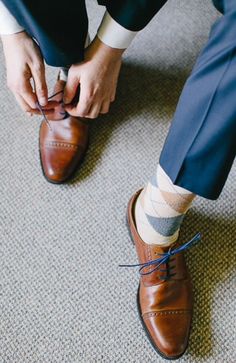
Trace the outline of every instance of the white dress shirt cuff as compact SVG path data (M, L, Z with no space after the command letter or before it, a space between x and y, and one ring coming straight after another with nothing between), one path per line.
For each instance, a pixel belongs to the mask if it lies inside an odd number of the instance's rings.
M0 2L0 34L4 35L17 33L23 31L24 29L25 28L21 27L13 16L1 1Z
M124 49L128 48L128 47L138 32L128 30L115 21L106 10L103 19L97 33L98 38L104 43L109 46L113 48Z

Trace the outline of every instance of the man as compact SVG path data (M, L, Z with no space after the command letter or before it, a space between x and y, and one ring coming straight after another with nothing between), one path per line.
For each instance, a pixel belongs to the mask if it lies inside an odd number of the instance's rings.
M155 350L165 359L177 359L185 352L188 342L193 310L192 286L185 262L183 251L197 242L201 236L196 236L186 244L182 244L178 237L182 221L196 195L211 199L218 198L234 160L236 151L235 137L236 133L235 81L236 67L236 5L234 0L218 0L213 3L223 14L212 28L209 40L202 52L184 88L168 135L164 145L156 173L145 188L135 193L128 205L128 225L137 250L140 264L131 266L139 266L141 276L137 299L139 315L144 328ZM60 91L63 82L65 100L68 104L65 108L71 116L64 115L60 101L48 103L44 107L51 120L49 127L44 123L41 129L41 154L44 170L47 160L55 173L59 171L68 163L72 163L72 152L67 145L82 145L76 142L87 132L86 125L76 116L93 117L108 110L108 103L114 99L117 78L119 71L121 54L138 30L142 29L166 1L125 0L119 2L107 1L107 11L97 37L85 51L83 63L79 63L83 58L81 51L73 42L67 43L63 35L58 39L57 34L44 18L47 11L29 5L21 4L23 10L9 1L4 1L17 19L37 41L47 63L70 68L67 81L65 86L65 72L56 85L55 92ZM45 80L34 71L31 52L27 76L34 76L36 95L30 89L29 82L25 84L23 95L19 95L22 89L18 89L17 99L22 106L27 107L28 112L36 113L34 105L42 96L47 98L44 87L37 86L39 77L44 86ZM7 63L9 64L8 48L12 46L11 41L3 39ZM85 44L86 34L86 25L80 29L83 35L77 44ZM55 163L56 152L47 152L51 147L56 149L59 144L59 164ZM29 43L36 48L34 61L39 62L38 49L28 38L22 44ZM111 76L106 72L112 63L115 72ZM79 101L73 102L78 89L80 83ZM119 35L112 36L117 25L120 30ZM95 83L101 92L91 92ZM71 29L71 35L73 39L79 35L72 32L76 29ZM81 16L83 2L76 1L81 4L80 12L75 16ZM89 107L84 106L85 99L90 100ZM110 81L112 85L110 94L107 85ZM61 114L67 118L58 121L52 120L61 118ZM88 68L92 73L92 81L88 74ZM8 64L8 74L13 72ZM100 73L100 68L105 68L104 72ZM82 116L80 106L81 102L83 109ZM105 99L107 106L102 107ZM73 143L69 138L73 134ZM67 126L61 126L65 121ZM17 47L14 40L13 45Z
M63 1L37 1L23 0L17 1L3 0L0 9L0 24L7 69L7 75L8 83L22 109L30 114L39 114L38 107L51 122L47 125L46 120L42 123L40 131L40 156L43 172L47 180L53 183L61 183L69 180L78 167L85 154L88 143L88 124L84 118L94 118L109 111L110 103L115 100L116 86L121 64L121 56L138 31L144 27L166 1L144 0L107 1L107 9L97 35L89 47L88 32L88 22L85 4L85 0L70 0L66 7ZM64 68L59 74L54 90L56 94L65 87L64 96L60 93L48 102L48 98L43 59L50 65ZM35 94L30 83L30 77L34 82ZM66 106L61 103L62 97ZM78 103L79 88L80 94ZM64 111L69 112L69 116Z

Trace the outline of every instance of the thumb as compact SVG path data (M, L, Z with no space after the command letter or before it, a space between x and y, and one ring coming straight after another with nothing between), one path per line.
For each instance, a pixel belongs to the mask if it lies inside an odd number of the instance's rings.
M73 74L69 71L68 76L68 77L65 88L64 89L64 93L63 100L64 104L70 104L74 98L76 94L77 89L79 84L79 78Z

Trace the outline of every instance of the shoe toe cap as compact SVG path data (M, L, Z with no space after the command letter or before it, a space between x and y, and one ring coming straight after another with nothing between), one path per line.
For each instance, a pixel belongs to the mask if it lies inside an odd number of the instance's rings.
M40 152L41 163L44 174L47 180L56 183L61 183L65 181L72 176L83 157L84 151L82 147L71 148L64 145L62 149L57 148L47 147L41 147Z
M144 318L144 324L146 328L148 334L154 346L158 351L162 355L167 358L172 359L180 357L185 351L187 347L191 323L191 315L189 311L164 311L166 312L153 313L147 314Z

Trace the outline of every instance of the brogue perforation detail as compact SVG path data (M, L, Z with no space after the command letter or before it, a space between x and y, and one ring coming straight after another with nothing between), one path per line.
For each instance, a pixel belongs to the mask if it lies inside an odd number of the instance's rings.
M186 315L191 313L191 310L168 310L170 311L165 311L153 312L145 313L142 315L144 319L147 318L153 317L155 316L172 315L183 315L187 314Z
M46 142L42 145L40 146L41 148L45 147L52 148L56 148L73 149L78 149L79 145L76 145L68 143L55 141L50 141L52 142Z

